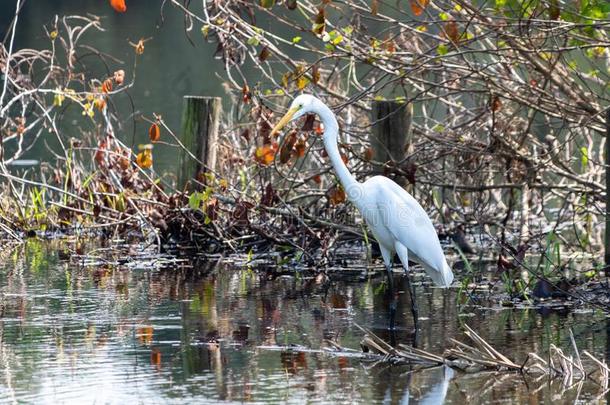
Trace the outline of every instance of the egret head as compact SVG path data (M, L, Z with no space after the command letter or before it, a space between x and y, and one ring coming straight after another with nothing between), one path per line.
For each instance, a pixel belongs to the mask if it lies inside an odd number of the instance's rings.
M290 122L295 120L309 113L318 113L317 104L321 102L312 95L307 94L303 94L296 97L291 104L288 111L280 120L272 130L271 134L273 135L277 133Z

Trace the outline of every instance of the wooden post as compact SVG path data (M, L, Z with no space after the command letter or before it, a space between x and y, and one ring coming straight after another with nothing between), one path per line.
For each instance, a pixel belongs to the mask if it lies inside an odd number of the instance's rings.
M184 96L181 132L181 141L185 148L202 163L195 161L186 150L181 150L179 164L178 189L183 190L190 180L197 177L202 172L208 170L215 170L216 162L216 150L222 103L220 97Z
M373 101L372 108L372 130L371 145L373 149L373 160L382 163L397 163L403 161L407 155L412 141L412 135L411 131L413 110L411 103L402 103L394 101ZM383 165L374 167L374 171L378 173L383 173L384 169ZM396 181L402 185L406 185L406 180L402 177Z
M606 190L605 224L605 253L604 257L605 265L605 272L606 276L610 276L610 108L606 112L606 123L605 158Z

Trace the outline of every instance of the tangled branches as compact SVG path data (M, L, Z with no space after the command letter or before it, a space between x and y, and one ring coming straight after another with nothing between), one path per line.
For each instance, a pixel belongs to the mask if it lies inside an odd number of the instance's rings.
M335 180L322 178L330 166L319 144L305 131L296 134L307 147L307 163L295 151L290 169L280 167L287 159L272 159L278 148L268 136L267 119L259 111L279 110L290 95L302 90L316 93L335 106L345 139L341 146L351 168L361 179L369 175L373 166L385 166L386 174L411 177L411 189L426 206L435 209L436 222L450 229L460 224L472 227L500 246L499 267L506 267L506 257L515 256L519 261L530 247L547 254L552 243L559 243L566 251L594 254L602 244L601 225L605 187L603 183L604 117L609 104L610 40L604 2L588 2L586 6L549 1L487 3L479 6L463 1L409 2L410 7L381 1L325 1L319 4L309 1L204 1L202 10L172 1L185 14L190 28L199 25L206 40L217 42L217 54L225 63L236 106L233 116L246 121L251 110L256 121L248 131L230 130L226 138L241 147L226 159L243 162L253 155L276 168L272 182L286 201L305 201L308 208L313 198L333 205ZM370 103L381 98L409 104L413 107L413 140L406 158L399 162L373 162L370 158L371 127L376 123L369 118Z

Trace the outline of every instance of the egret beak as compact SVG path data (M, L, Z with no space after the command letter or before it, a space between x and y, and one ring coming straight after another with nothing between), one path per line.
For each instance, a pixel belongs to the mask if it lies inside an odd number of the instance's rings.
M272 130L271 133L272 136L276 134L291 121L293 117L297 112L300 108L299 106L294 106L296 107L291 108L280 120Z

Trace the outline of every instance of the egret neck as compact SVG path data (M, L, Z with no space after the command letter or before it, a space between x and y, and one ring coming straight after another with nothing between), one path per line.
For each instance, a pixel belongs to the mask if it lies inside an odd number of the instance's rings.
M321 122L324 127L323 140L327 154L340 181L350 200L358 206L358 201L362 194L360 190L361 185L349 171L342 158L338 148L338 140L339 126L334 114L324 103L319 102L317 106L319 110L317 112Z

